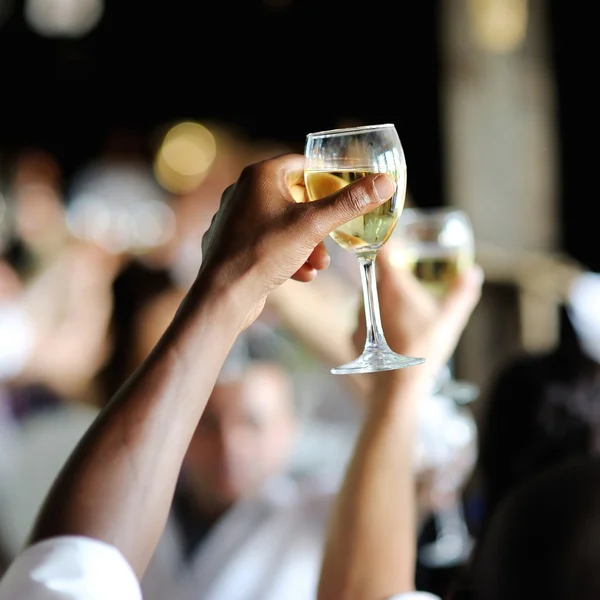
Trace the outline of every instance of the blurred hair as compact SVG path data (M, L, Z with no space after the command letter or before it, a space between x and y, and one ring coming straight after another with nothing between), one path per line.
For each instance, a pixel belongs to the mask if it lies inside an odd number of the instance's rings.
M476 548L472 565L472 581L477 600L529 600L536 598L547 600L596 600L600 595L600 458L578 458L565 461L559 466L543 470L507 495L492 518L489 528Z
M480 449L477 471L482 480L485 508L483 530L503 497L517 485L543 469L575 456L594 456L600 453L600 366L583 353L567 317L563 311L563 336L559 347L545 354L527 355L516 358L501 371L492 386L481 426Z

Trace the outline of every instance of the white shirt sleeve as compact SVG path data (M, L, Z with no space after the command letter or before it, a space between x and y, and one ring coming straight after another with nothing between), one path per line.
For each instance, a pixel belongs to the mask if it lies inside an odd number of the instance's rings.
M63 536L42 541L24 550L11 565L0 582L0 600L143 600L139 582L130 565L117 549L103 542L83 537L71 536Z

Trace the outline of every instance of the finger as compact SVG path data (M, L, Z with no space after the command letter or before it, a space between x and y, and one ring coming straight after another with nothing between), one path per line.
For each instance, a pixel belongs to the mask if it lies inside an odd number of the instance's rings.
M317 274L317 270L309 265L305 263L302 267L301 266L291 278L295 280L301 282L310 282L315 278Z
M284 174L285 180L288 186L303 185L304 183L304 172L305 158L301 154L285 154L269 160L269 167L274 169Z
M305 162L304 157L297 155L285 155L275 159L277 168L284 169L285 175L285 180L293 199L297 203L304 203L309 201L306 191L304 180L304 166Z
M312 267L317 270L322 270L328 267L330 263L330 257L328 253L324 243L320 242L315 248L307 259L307 263Z
M322 199L302 206L309 214L314 234L321 240L332 231L351 220L372 211L392 197L396 188L394 180L389 175L381 173L367 176Z

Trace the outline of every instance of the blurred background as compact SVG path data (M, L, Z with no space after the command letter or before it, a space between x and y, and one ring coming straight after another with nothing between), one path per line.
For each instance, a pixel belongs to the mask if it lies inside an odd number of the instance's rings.
M372 2L364 6L324 0L249 0L237 4L98 0L0 0L0 302L0 392L5 398L0 464L8 489L2 537L8 556L20 545L41 495L84 427L159 339L201 262L200 241L224 190L247 164L288 151L302 153L307 132L361 124L395 123L408 163L408 206L460 208L469 215L475 238L475 256L486 272L485 293L459 346L453 366L455 377L474 383L482 393L467 408L469 420L480 423L495 376L516 357L554 352L574 336L566 311L574 276L600 270L594 202L597 95L591 59L592 19L557 0L421 0L417 2ZM329 376L328 368L345 358L359 290L358 270L353 259L329 243L333 259L330 271L306 298L294 288L275 297L232 368L256 356L278 357L291 376L305 426L293 460L298 471L344 465L360 412L354 383ZM477 476L462 478L474 501L466 507L477 522ZM326 319L330 334L323 336L319 319ZM421 586L439 592L428 578Z

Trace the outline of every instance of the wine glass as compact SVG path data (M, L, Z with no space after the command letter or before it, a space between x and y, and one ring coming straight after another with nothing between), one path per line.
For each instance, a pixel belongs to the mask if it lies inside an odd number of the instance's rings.
M401 240L402 251L400 260L405 262L420 282L438 299L442 299L458 275L473 265L475 252L474 234L470 220L464 211L450 207L438 207L436 208L408 208L404 210L399 220L396 234ZM452 358L437 378L435 391L451 397L460 404L470 403L479 396L479 388L475 384L465 381L456 381L452 375Z
M406 189L406 164L403 149L394 124L383 124L370 126L338 129L307 134L305 148L305 164L304 179L309 201L319 200L372 173L386 173L396 181L396 191L389 200L369 213L352 220L338 228L330 234L335 242L355 255L360 266L366 321L366 341L362 355L350 363L330 369L332 374L358 374L399 369L424 363L424 359L408 357L395 353L386 342L381 323L376 285L375 262L378 251L392 234L404 204Z
M473 547L473 541L466 522L462 504L461 492L476 463L477 453L477 427L474 419L467 407L457 404L452 398L439 394L426 396L423 402L419 402L417 425L417 447L418 465L421 472L431 473L426 503L433 512L436 537L434 541L423 546L419 552L419 560L424 566L432 568L446 568L467 562Z

